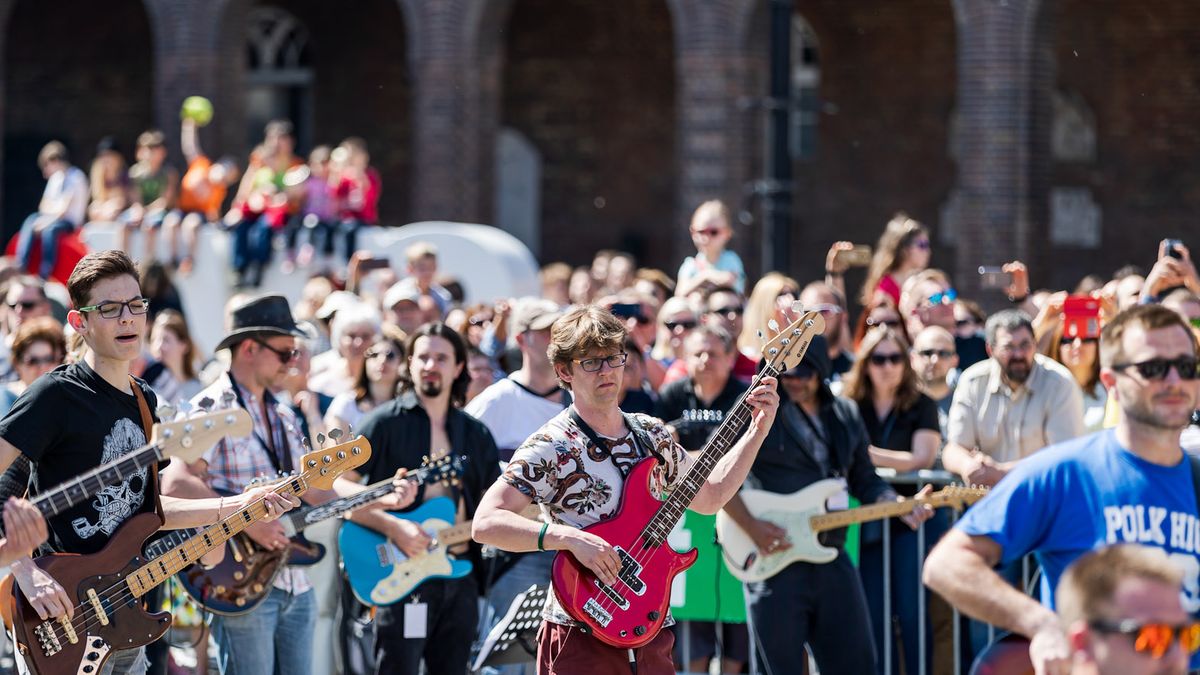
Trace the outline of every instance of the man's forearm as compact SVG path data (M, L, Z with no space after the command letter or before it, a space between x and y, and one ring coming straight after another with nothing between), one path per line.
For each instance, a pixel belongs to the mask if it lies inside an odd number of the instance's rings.
M1057 620L1053 612L1011 585L998 575L985 560L973 551L962 546L961 541L967 537L961 533L953 530L929 555L924 565L923 580L928 587L938 593L960 611L974 618L1031 638L1048 621Z
M739 490L755 460L759 449L770 428L757 428L754 433L744 435L724 457L718 461L709 477L697 493L691 508L698 513L713 514L722 509Z
M963 446L953 442L948 442L942 451L942 459L943 465L947 471L961 475L971 470L968 464L972 462L971 452Z

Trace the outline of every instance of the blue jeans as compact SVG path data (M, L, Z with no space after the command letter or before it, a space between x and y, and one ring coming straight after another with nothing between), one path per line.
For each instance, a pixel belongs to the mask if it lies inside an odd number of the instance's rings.
M533 585L545 586L550 583L551 567L556 553L547 551L522 554L517 562L500 576L492 586L486 600L491 614L483 624L486 630L481 633L482 637L503 618L517 595L527 590ZM536 668L535 653L528 664L517 664L492 668L485 668L482 672L494 675L534 675Z
M39 233L34 232L34 227L41 214L33 213L23 223L19 232L16 254L22 270L28 270L34 236L40 237L41 245L41 260L39 274L42 278L46 279L50 277L57 259L59 238L75 230L75 225L69 221L61 219L52 222Z
M233 228L232 251L232 267L241 276L251 271L261 277L261 270L269 263L271 255L272 237L271 228L264 217L251 217L237 223Z
M221 675L305 675L311 672L312 654L317 609L314 591L310 590L296 596L274 587L268 596L258 607L246 614L238 616L213 616L211 624L213 637L217 646L217 661Z

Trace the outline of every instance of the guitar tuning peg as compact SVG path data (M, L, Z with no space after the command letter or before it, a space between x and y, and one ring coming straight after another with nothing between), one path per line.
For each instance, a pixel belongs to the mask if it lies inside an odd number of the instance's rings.
M799 313L803 311L802 304L798 300L792 302L791 306L791 310L795 313Z
M768 321L768 327L774 332L779 333L780 327L777 321L773 318Z
M311 451L311 444L308 438L304 437L302 440L302 446L305 450L307 452Z
M336 443L339 441L343 434L343 431L339 428L334 428L329 431L329 437Z
M206 412L208 412L213 406L216 402L211 397L205 396L197 403L198 407Z
M326 436L322 433L318 433L317 435L317 439L316 439L318 443L321 447L324 447Z
M231 407L236 399L236 396L233 391L227 390L222 394L221 399L222 407L226 408Z
M354 433L352 424L347 423L346 428L347 434L352 435Z

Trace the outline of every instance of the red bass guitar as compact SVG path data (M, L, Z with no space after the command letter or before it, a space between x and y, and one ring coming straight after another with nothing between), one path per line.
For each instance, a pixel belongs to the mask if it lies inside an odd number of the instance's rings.
M665 501L658 500L650 491L650 478L656 459L642 459L626 477L620 508L613 517L583 529L605 540L617 551L622 563L614 585L605 585L569 552L558 552L553 564L552 585L566 612L584 625L601 641L618 648L636 648L651 642L665 622L672 579L695 562L697 551L675 552L666 541L717 463L738 440L750 419L751 409L742 395ZM806 312L784 330L774 335L763 347L766 363L747 391L754 389L765 375L775 377L799 363L813 336L824 331L824 320L818 312Z

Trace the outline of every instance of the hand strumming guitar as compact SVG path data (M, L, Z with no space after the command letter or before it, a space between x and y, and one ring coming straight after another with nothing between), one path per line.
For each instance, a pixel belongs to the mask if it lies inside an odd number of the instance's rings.
M411 558L426 554L433 541L432 537L427 533L416 522L395 518L389 519L388 531L384 534L406 555Z
M48 538L47 525L40 511L27 500L10 497L4 505L3 519L5 538L0 541L0 564L7 564L18 558L27 557Z
M27 556L13 562L10 569L22 592L41 619L72 617L74 609L71 600L61 585L39 567Z
M754 519L747 531L759 552L765 555L776 553L791 548L792 544L788 538L788 534L785 529L769 521L760 519Z
M621 565L619 556L611 545L599 536L580 530L572 529L568 532L558 532L561 536L566 549L583 565L589 569L599 580L607 585L615 583Z

